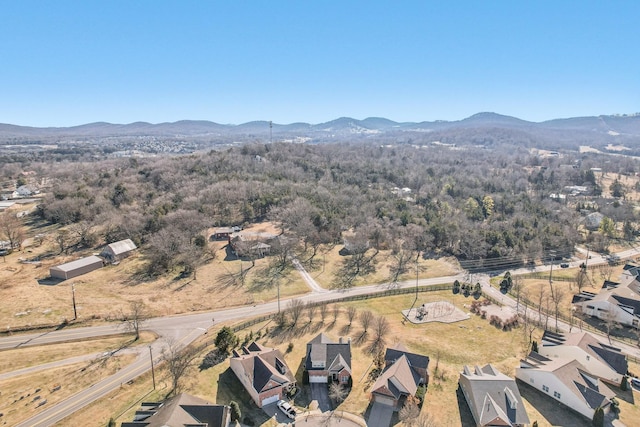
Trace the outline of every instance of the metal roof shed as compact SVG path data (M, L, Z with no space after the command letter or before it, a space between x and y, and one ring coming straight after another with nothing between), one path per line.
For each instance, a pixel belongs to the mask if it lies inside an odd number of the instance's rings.
M100 255L110 261L113 262L117 261L129 255L129 253L137 248L134 242L130 239L126 239L116 242L112 243L106 246L103 250Z
M83 258L77 260L50 268L50 276L53 278L57 278L65 280L82 275L103 267L103 263L102 259L96 256L91 256Z

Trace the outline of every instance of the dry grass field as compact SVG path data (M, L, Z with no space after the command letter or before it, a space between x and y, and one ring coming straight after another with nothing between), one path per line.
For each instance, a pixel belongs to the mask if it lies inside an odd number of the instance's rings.
M133 361L136 356L131 354L115 356L109 358L89 361L24 375L6 380L1 382L0 411L4 414L0 421L8 425L13 425L39 412L39 405L50 407L55 404L78 392L87 388L96 382L116 372Z
M318 261L315 269L310 271L311 276L317 281L320 286L329 289L333 287L336 275L342 265L345 256L340 255L340 251L343 247L341 244L336 246L316 256ZM419 259L419 278L428 278L454 275L460 272L455 259L446 258L438 259ZM375 272L366 276L357 278L355 282L356 286L385 283L390 281L391 274L389 268L391 264L391 250L381 250L375 257L373 262L376 268ZM416 276L416 267L414 262L410 263L409 271L400 277L398 281L415 280ZM375 251L371 250L366 254L370 256Z
M46 230L50 236L39 246L29 239L24 249L8 256L0 265L0 299L12 303L0 305L0 332L38 325L55 325L73 317L71 284L74 284L79 321L84 323L118 319L129 310L132 301L142 301L149 315L159 316L227 308L234 306L258 303L275 299L277 294L276 286L267 286L256 280L269 258L257 259L254 267L250 261L237 259L229 251L225 241L209 241L209 247L215 258L198 268L196 277L181 278L178 272L159 277L150 277L144 274L146 263L144 251L140 250L117 265L108 265L101 269L54 285L45 284L51 267L99 252L102 246L69 255L59 253L53 240L56 228L48 226L45 230L36 228L29 230L30 236ZM341 246L336 246L324 256L318 255L316 266L310 271L322 287L330 288L342 258L338 253ZM420 278L457 274L457 270L448 260L420 260ZM280 287L280 295L284 298L309 292L309 288L297 272L291 269ZM389 280L389 251L381 251L376 257L377 271L359 280L358 284L382 283ZM270 223L256 225L248 230L277 232ZM415 279L415 267L412 268L401 280ZM20 261L39 259L37 265ZM239 279L242 271L245 280Z

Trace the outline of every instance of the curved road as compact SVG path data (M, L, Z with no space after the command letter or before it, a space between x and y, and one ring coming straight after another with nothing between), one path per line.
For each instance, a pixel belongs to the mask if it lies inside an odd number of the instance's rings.
M277 311L278 301L272 301L267 303L212 312L150 319L146 324L145 329L154 331L161 337L150 345L155 363L160 361L162 350L171 342L182 346L186 346L201 336L212 326L218 323L263 315ZM142 351L133 363L107 378L53 406L45 409L35 416L21 423L16 427L42 427L54 424L126 383L151 369L150 356ZM0 339L0 350L109 335L122 332L121 324L63 330L41 333L12 336ZM311 289L311 293L295 298L307 302L327 302L347 296L359 295L385 291L390 288L404 288L416 286L416 281L408 281L391 284L372 285L342 290L327 290L320 287L298 262L295 266ZM417 285L424 286L450 283L456 280L463 280L468 274L418 280ZM515 307L515 301L491 287L484 286L484 290L511 306ZM549 266L543 266L532 269L522 269L511 271L514 275L549 270ZM633 249L616 254L622 259L640 255L640 249ZM587 261L592 265L608 262L604 257L594 256ZM640 358L639 350L629 346L624 346L626 351ZM571 266L579 266L582 261L572 261ZM286 307L287 300L281 301L282 306Z

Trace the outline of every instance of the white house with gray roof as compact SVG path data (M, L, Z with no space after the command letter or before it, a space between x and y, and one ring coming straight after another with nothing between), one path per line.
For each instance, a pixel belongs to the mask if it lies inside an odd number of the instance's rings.
M640 280L638 280L638 275L640 270L638 266L631 264L626 264L618 282L605 280L599 293L596 294L584 291L573 297L572 303L576 309L586 315L598 318L605 321L610 318L620 324L636 328L640 328Z
M559 358L574 359L580 362L590 372L604 381L619 386L628 370L628 364L626 358L621 349L602 343L589 333L585 332L562 334L546 331L543 336L539 348L539 354L551 359Z
M576 360L568 358L559 358L551 359L532 351L527 358L520 361L520 367L516 369L516 378L536 389L570 409L592 420L596 409L601 406L605 413L609 412L611 400L615 395L597 376L589 372L586 367Z
M527 426L530 422L515 380L500 372L492 364L488 364L483 367L476 366L472 368L465 366L459 377L459 385L470 409L477 427L492 426L509 426L516 427Z

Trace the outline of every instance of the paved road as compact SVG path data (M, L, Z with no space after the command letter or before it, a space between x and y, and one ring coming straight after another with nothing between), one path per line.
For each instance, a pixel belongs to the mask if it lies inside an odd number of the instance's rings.
M186 346L201 336L213 325L222 322L253 317L277 311L278 301L272 302L246 307L241 307L219 311L151 319L147 323L146 328L155 332L161 337L151 345L155 363L159 362L162 351L170 342L182 346ZM59 421L147 371L151 368L150 357L143 353L130 365L111 376L93 385L89 389L79 393L54 406L45 409L40 413L18 425L18 427L42 427L51 425ZM0 339L0 350L13 348L108 335L122 332L120 325L107 325L94 327L80 328L41 333L11 336ZM315 302L330 301L347 296L359 295L385 291L391 288L404 288L416 286L416 280L359 287L345 290L326 290L310 283L315 282L300 265L298 269L312 289L311 293L297 298L304 302L311 301ZM464 280L467 274L418 280L417 285L425 286L450 283L456 280ZM534 269L520 269L511 272L516 275L538 271L548 271L549 266L542 266ZM485 286L485 291L498 293L505 303L515 307L515 302L507 296L503 296L498 290ZM622 259L640 255L640 249L633 249L617 254ZM615 344L636 357L640 356L637 348ZM608 262L605 258L597 256L589 260L590 266ZM573 261L572 266L578 266L582 261ZM289 300L284 300L280 302L284 308Z

